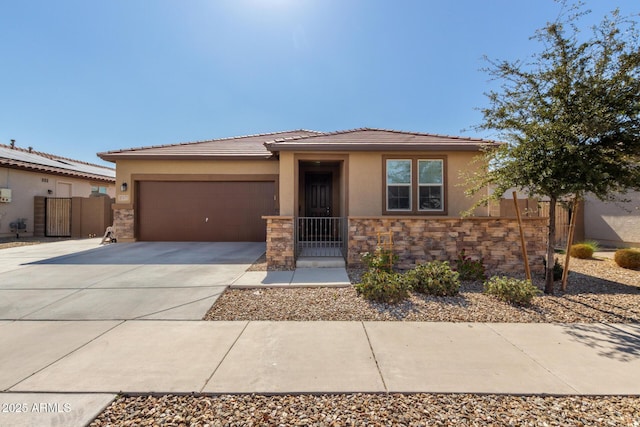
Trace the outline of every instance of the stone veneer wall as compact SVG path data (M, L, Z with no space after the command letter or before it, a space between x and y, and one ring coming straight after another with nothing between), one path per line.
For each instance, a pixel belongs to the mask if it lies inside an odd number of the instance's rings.
M290 216L267 216L262 219L266 219L267 225L266 250L267 266L268 270L281 269L291 270L295 269L294 236L294 218Z
M117 239L121 241L131 241L135 239L134 230L134 209L116 208L113 212L113 226L114 224Z
M353 266L361 265L361 253L375 251L377 243L377 232L393 232L394 252L400 257L396 265L400 269L409 269L417 264L435 260L452 261L456 260L459 252L464 248L467 255L475 259L483 257L485 266L489 272L524 273L524 267L517 218L489 217L449 218L371 217L349 217L348 265ZM545 270L542 261L546 252L547 218L525 218L523 222L529 262L532 272L541 273Z

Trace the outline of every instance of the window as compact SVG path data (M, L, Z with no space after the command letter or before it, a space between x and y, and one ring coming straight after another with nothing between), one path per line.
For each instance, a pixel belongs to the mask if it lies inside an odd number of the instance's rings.
M405 211L411 209L412 160L387 160L386 175L387 173L387 210L401 210Z
M418 207L420 211L442 211L444 206L443 199L443 160L418 160L418 195L419 205Z
M430 214L446 214L445 197L445 186L444 182L445 172L445 158L426 158L417 156L410 158L386 158L384 163L385 167L385 188L386 192L384 213Z
M107 187L103 186L92 186L91 188L91 192L94 193L107 194Z

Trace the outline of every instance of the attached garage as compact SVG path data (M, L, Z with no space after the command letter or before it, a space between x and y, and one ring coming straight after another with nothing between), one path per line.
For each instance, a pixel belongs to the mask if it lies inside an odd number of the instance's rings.
M279 215L280 164L278 156L265 147L266 142L322 134L316 131L300 130L250 135L201 141L125 149L97 154L104 160L116 163L117 189L113 220L119 242L148 241L218 241L222 242L245 241L266 242L267 223L261 217Z
M223 242L242 241L266 241L266 228L262 215L274 215L276 211L275 190L275 181L217 181L213 182L199 181L137 181L137 240L146 241L219 241Z

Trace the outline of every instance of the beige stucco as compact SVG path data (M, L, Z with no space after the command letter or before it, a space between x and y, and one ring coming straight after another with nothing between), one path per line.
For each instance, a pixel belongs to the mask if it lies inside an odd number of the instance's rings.
M297 171L294 160L294 153L290 152L283 152L280 154L279 165L279 177L280 215L287 216L292 216L296 214L295 205L295 191L297 188L294 177Z
M610 202L606 203L598 200L593 197L587 197L584 204L584 210L585 238L591 240L595 240L604 245L618 247L640 247L640 192L631 192L621 196L619 198L629 200L625 202Z
M343 169L346 175L342 177L344 187L343 194L347 194L348 216L383 216L384 193L383 160L385 156L398 154L385 152L364 152L307 153L282 152L280 156L280 215L296 215L296 204L298 165L300 161L316 159L320 161L340 160L347 163ZM460 175L460 171L468 171L476 152L430 152L428 153L402 153L401 156L445 157L446 161L447 216L459 216L473 205L473 200L465 195L464 179ZM473 213L477 216L488 216L488 208L479 208Z
M27 236L33 236L34 214L34 196L53 197L89 197L91 193L91 186L97 186L106 187L109 197L115 197L115 188L114 184L90 180L22 170L2 167L0 171L0 188L11 188L12 201L8 203L0 203L0 236L15 236L10 230L10 223L20 218L26 218L27 231L22 235Z

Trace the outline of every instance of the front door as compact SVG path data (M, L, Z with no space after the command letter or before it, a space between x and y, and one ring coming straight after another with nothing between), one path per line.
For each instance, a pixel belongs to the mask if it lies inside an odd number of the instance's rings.
M305 216L310 217L329 217L333 215L332 206L332 172L307 172L305 176L305 195L306 205Z

